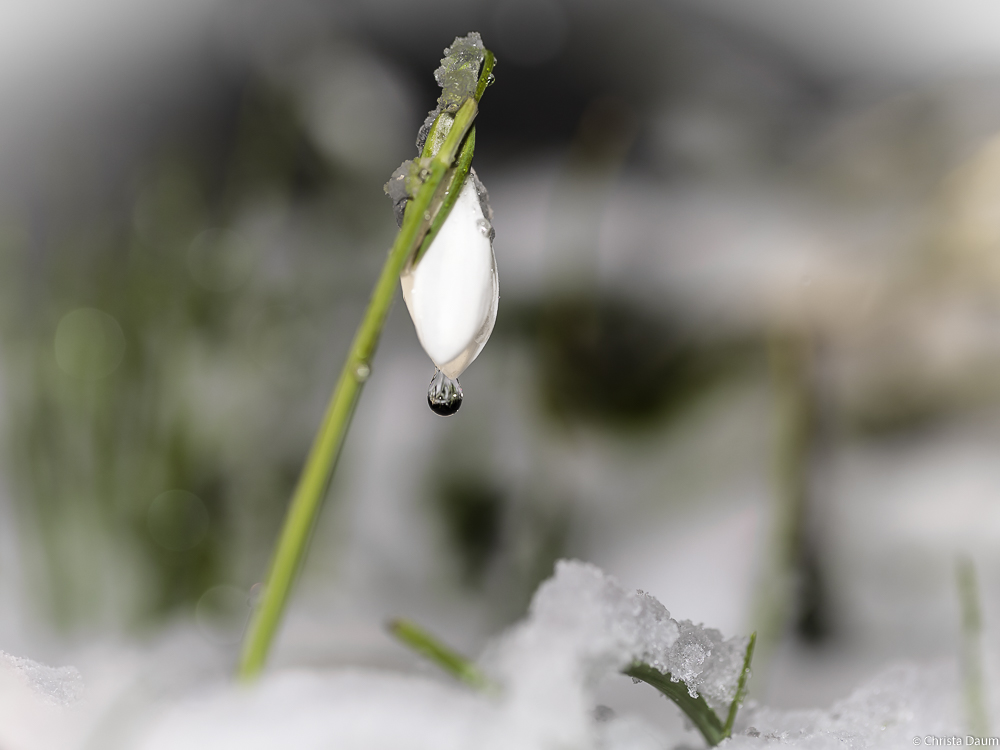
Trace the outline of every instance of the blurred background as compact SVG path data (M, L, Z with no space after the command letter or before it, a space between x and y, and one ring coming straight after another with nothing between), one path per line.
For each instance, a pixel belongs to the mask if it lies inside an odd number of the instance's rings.
M466 403L452 419L433 416L424 397L432 372L401 302L393 308L272 663L423 668L383 633L388 616L410 616L469 654L523 614L534 589L561 556L585 559L661 599L673 615L737 634L760 631L755 697L779 707L825 705L889 661L956 656L961 620L955 569L960 555L975 561L988 630L1000 597L1000 8L978 0L805 4L789 0L496 0L491 3L142 1L48 2L0 8L0 602L0 649L59 664L95 648L154 649L173 637L230 670L246 620L248 590L263 577L285 506L396 226L382 186L399 162L414 155L417 129L438 95L432 72L452 38L477 29L499 60L478 121L476 169L491 194L502 299L493 340L462 378ZM609 706L631 702L657 722L665 704L624 680L606 687Z

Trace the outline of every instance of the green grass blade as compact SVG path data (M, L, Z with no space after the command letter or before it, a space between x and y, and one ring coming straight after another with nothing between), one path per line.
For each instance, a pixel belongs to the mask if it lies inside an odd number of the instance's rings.
M635 662L622 672L626 675L651 685L673 701L701 733L709 745L714 747L731 735L737 713L746 695L750 673L750 667L756 642L756 632L750 637L733 701L730 705L725 724L707 703L701 695L692 697L685 682L681 680L675 680L670 673L664 673L642 662Z
M757 638L757 633L753 632L750 637L738 683L736 693L730 706L726 722L723 729L726 737L731 736L732 731L738 711L746 697L749 679L751 674L751 665Z
M453 650L414 623L404 619L394 619L387 624L388 631L401 642L461 681L478 690L485 690L491 687L491 683L475 665L472 661Z
M986 737L990 735L988 715L986 708L982 649L981 645L982 631L982 620L978 585L974 563L969 557L961 556L956 563L956 578L962 617L961 642L961 669L965 704L969 731L973 736Z

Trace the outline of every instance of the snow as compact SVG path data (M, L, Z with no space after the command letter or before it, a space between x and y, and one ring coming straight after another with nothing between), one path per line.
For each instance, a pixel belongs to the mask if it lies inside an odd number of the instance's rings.
M79 700L83 692L83 683L80 673L73 667L54 668L0 651L0 746L6 750L45 750L60 747L65 738L63 717Z
M83 682L79 671L73 667L50 667L28 659L13 656L0 650L0 673L5 677L13 676L44 702L54 705L70 705L78 700L83 690Z
M962 736L964 745L965 732L957 702L958 688L956 671L953 665L943 664L922 668L913 665L897 665L886 670L846 698L837 702L828 710L804 710L783 712L748 706L740 718L741 733L735 734L726 749L734 750L763 747L779 743L809 750L877 748L900 748L914 745L914 738Z
M466 748L465 742L488 717L489 706L479 697L456 686L435 683L427 679L386 673L345 671L329 674L290 672L274 675L253 688L224 688L192 696L167 710L154 724L139 750L170 750L181 748L260 750L293 747L299 750L318 750L322 748L386 750L404 747L446 750Z
M555 576L540 587L531 605L527 619L504 636L486 662L490 673L496 672L509 690L508 700L514 713L530 722L558 722L562 731L575 733L558 741L580 743L589 732L588 712L593 708L593 693L599 681L638 660L685 680L693 696L699 693L721 714L734 697L748 638L723 639L720 632L673 620L664 606L652 596L641 591L629 591L594 566L576 561L563 561L557 564ZM577 716L577 726L569 729L569 716Z
M428 670L430 677L369 668L284 669L271 671L254 685L239 685L209 672L177 689L151 688L150 680L177 667L177 649L148 650L144 666L123 652L116 675L113 655L108 654L85 689L80 673L72 667L53 668L0 653L0 745L7 750L72 750L95 746L149 750L183 747L192 750L268 750L288 747L378 750L382 748L518 750L568 749L643 750L702 746L703 740L691 730L669 733L642 718L596 703L597 686L638 658L681 677L711 703L720 707L733 696L747 638L725 638L717 631L674 619L652 594L627 589L592 564L562 560L553 577L540 586L525 617L489 645L478 662L497 689L479 692ZM810 750L912 747L913 738L964 736L957 668L951 661L930 666L901 665L890 668L826 710L779 711L749 703L741 710L733 737L722 746L730 750L782 746ZM187 665L193 672L204 659L192 648ZM675 705L662 699L657 710L679 712ZM647 685L635 685L635 691L654 690Z

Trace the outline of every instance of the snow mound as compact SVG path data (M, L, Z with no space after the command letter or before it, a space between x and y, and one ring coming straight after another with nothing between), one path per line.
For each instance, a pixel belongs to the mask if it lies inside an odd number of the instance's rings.
M756 706L746 706L738 724L742 728L726 745L727 750L742 750L779 745L812 750L865 750L901 748L921 744L945 744L944 739L959 737L960 741L947 744L966 744L956 670L953 664L943 664L933 667L919 667L915 665L892 666L827 710L776 711Z
M588 713L593 707L591 697L598 681L638 660L685 681L692 696L700 694L723 716L734 698L748 642L747 638L724 639L719 631L673 620L665 607L654 597L641 591L630 591L592 565L576 561L559 561L554 576L540 586L532 601L527 619L510 630L489 652L483 662L488 673L496 674L507 689L512 715L534 723L536 731L546 732L539 722L543 716L567 729L567 717L578 717L572 732L577 743L589 730Z
M14 677L36 697L49 704L65 706L74 703L81 697L83 690L83 680L78 670L74 667L50 667L26 658L16 657L0 650L0 671Z
M192 696L163 713L154 726L140 750L210 749L269 750L294 747L298 750L383 750L403 748L435 750L464 750L478 727L489 721L489 705L484 699L462 688L416 677L377 672L344 670L336 673L285 672L266 679L251 688L226 688Z
M436 679L372 669L287 670L268 673L253 686L217 680L175 690L142 690L142 681L115 679L115 686L89 685L87 700L77 700L83 685L74 668L55 669L0 653L0 745L6 750L84 750L95 746L133 750L284 750L356 749L477 750L657 750L704 745L694 730L667 733L615 706L597 706L597 683L639 660L675 675L714 705L725 705L735 691L747 639L725 639L716 631L673 619L663 605L645 592L627 590L593 565L565 560L535 594L526 618L492 643L478 662L497 689L478 692L443 675ZM957 668L953 662L932 667L894 666L827 710L781 711L749 704L740 711L734 736L721 745L728 750L787 747L809 750L875 750L913 746L913 738L965 738ZM164 671L166 655L150 655L137 674L155 674ZM658 710L677 713L678 707L663 699ZM652 687L637 684L635 691L653 691ZM122 738L109 744L108 734Z

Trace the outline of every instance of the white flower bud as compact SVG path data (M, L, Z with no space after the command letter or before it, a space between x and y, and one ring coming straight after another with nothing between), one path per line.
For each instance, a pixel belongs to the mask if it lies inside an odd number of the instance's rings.
M499 297L496 263L492 247L493 228L484 212L474 174L469 174L450 213L430 246L414 268L408 268L401 277L403 296L422 346L435 365L449 378L457 378L479 354L493 330Z

